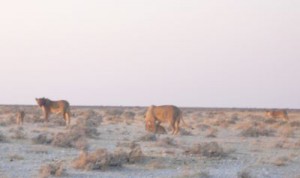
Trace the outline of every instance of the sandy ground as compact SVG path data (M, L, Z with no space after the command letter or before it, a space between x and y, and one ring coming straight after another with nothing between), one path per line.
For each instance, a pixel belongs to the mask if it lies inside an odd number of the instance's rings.
M225 109L181 108L184 114L184 119L189 127L182 127L180 135L173 136L167 124L162 124L167 130L168 134L162 135L155 135L145 131L144 120L145 107L72 107L72 126L85 124L84 134L80 134L80 140L70 144L62 141L58 142L53 141L59 133L77 135L76 127L71 134L71 126L67 129L61 116L51 115L49 123L44 123L41 110L36 106L0 106L0 177L6 178L29 177L52 177L56 176L77 178L94 177L183 177L218 177L226 178L243 177L248 178L252 177L263 178L300 178L300 112L296 110L288 110L290 120L286 121L280 118L265 118L264 110L246 109ZM74 160L84 152L91 153L98 149L103 148L112 154L119 149L130 151L132 145L139 145L142 152L134 163L124 162L118 166L108 166L104 169L79 169L74 166ZM20 109L26 111L25 122L21 127L15 124L16 111ZM42 166L60 164L62 169L58 172L45 172ZM41 139L40 135L46 135L46 141Z

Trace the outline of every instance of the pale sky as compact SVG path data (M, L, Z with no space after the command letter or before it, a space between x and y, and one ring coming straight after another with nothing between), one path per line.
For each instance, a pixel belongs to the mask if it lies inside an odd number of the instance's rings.
M36 104L34 98L39 97L47 97L54 100L65 99L73 105L105 105L140 106L170 104L181 106L214 107L300 108L300 0L251 0L247 1L235 0L97 0L53 0L49 1L33 0L10 0L0 2L0 104Z

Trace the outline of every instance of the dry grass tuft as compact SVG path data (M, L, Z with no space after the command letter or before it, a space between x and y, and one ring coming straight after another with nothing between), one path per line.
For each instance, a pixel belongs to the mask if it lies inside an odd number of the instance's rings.
M195 173L194 171L190 172L189 170L183 170L181 174L181 175L174 177L177 178L210 178L213 176L210 176L208 172L204 172L200 171L202 172L197 172Z
M207 157L223 157L227 156L227 153L224 152L222 147L216 142L208 142L210 143L205 143L201 145L202 144L196 144L194 145L190 148L186 149L184 153L186 154L195 155L199 155Z
M210 128L207 132L206 135L206 137L210 138L214 138L217 137L218 130L214 128Z
M148 167L146 168L153 169L162 169L166 168L166 165L160 160L152 160L148 162L146 166Z
M98 149L94 152L90 153L86 152L82 152L73 162L73 166L75 169L90 170L105 170L110 167L119 167L126 163L136 163L142 160L143 160L143 154L140 146L136 144L128 153L126 152L121 149L117 149L114 153L110 153L105 149Z
M128 156L129 156L128 161L130 163L135 163L143 161L144 156L141 148L140 145L136 144L138 145L136 145L132 147L131 148L131 149Z
M123 110L119 109L111 108L113 109L108 108L105 112L106 117L107 116L119 117L121 117L119 116L123 114Z
M82 150L86 150L88 147L87 139L81 133L71 132L66 133L58 132L54 137L52 142L50 143L54 146L60 147L71 148L71 147L76 148Z
M78 124L71 126L71 127L69 131L70 134L73 135L77 133L77 134L80 133L80 135L83 135L87 137L97 139L100 134L97 130L96 126L94 125L90 122L87 121L82 124Z
M245 170L243 170L239 172L238 171L237 178L252 178L252 177L249 171Z
M240 123L242 124L238 125L238 129L243 130L240 133L241 136L247 137L251 137L268 136L274 136L274 130L266 128L266 126L260 122L258 122L254 121L256 122L252 122Z
M124 142L122 143L118 142L116 146L119 147L124 147L133 148L138 145L136 142L132 141L128 142Z
M13 162L11 161L20 160L24 160L24 157L17 154L12 154L8 156L10 161Z
M96 115L95 111L94 113L93 111L92 114L87 114L83 117L78 118L76 122L76 125L81 125L89 127L98 127L102 122L102 116L100 115Z
M288 124L292 127L294 127L299 128L300 126L300 121L293 121Z
M12 134L11 138L16 139L25 139L26 137L26 133L25 133L23 128L21 127L16 128L18 129L12 129L9 131L13 133L13 136Z
M113 109L107 109L104 114L104 119L106 122L113 123L121 122L122 120L121 116L123 112L123 110L119 109L111 108Z
M0 130L0 142L7 142L8 141L5 135L2 134Z
M26 120L27 123L39 123L44 122L44 119L42 119L36 115L27 115Z
M36 137L32 138L32 142L35 144L50 144L53 140L53 138L50 134L46 133L40 133L42 134L38 134Z
M122 113L122 117L127 120L133 120L134 119L136 114L134 112L130 111L124 111L126 112Z
M4 118L0 119L0 126L6 126L15 125L15 117L13 116L9 116L4 119L2 119Z
M279 128L279 132L278 130L280 136L287 137L293 137L295 134L293 128L290 126L289 125Z
M94 138L98 138L99 133L98 132L96 126L97 124L94 123L94 120L87 118L85 119L79 120L78 119L76 124L72 126L71 127L67 132L62 132L55 134L51 143L55 146L62 147L71 147L83 150L86 150L88 147L87 137ZM45 137L41 137L42 140Z
M157 139L156 145L161 147L176 146L176 143L175 143L173 138L167 137L163 138L162 138L158 140Z
M138 141L156 141L157 139L156 135L154 134L147 134L145 135L144 135L139 138L138 137Z
M107 168L109 166L110 156L107 150L105 149L99 149L92 153L83 152L79 155L80 156L73 161L73 166L75 169L90 170L103 170Z
M190 136L193 134L191 132L186 130L187 129L181 128L180 127L180 131L179 134L185 136Z
M39 171L39 177L42 178L47 178L51 176L55 176L58 177L66 175L66 169L65 169L62 161L58 161L56 162L44 165L42 165Z
M236 124L236 122L235 118L229 118L225 116L227 115L224 115L224 116L212 118L205 119L203 122L204 124L214 126L225 128L227 128L231 125Z
M202 131L206 131L206 130L211 128L212 127L206 124L198 124L194 127L201 130Z
M279 138L277 142L273 143L273 147L275 148L286 149L299 149L300 147L300 141L296 142L291 139L283 138Z
M287 165L287 161L288 163L290 159L289 158L285 156L280 156L282 157L279 157L272 162L274 165L279 166L283 166Z
M240 134L245 137L252 137L267 136L273 136L274 131L273 130L260 127L251 127L241 132Z

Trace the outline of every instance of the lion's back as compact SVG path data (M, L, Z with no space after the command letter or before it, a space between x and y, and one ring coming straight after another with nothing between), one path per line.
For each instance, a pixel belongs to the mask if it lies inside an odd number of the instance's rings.
M68 112L70 108L70 105L68 101L64 100L60 100L56 101L51 101L51 103L50 104L45 106L45 107L49 107L47 109L51 110L50 111L55 113Z
M153 113L157 119L161 121L162 122L169 122L173 120L179 119L181 112L179 108L173 105L163 105L161 106L155 106L153 109Z
M270 111L267 111L266 114L268 117L277 118L282 118L287 119L288 117L287 111L285 110L274 110Z

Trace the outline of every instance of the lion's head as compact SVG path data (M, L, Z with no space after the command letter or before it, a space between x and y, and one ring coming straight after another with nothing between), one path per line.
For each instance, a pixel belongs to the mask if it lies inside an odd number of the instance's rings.
M35 98L36 101L39 107L40 106L41 107L46 105L47 99L43 97L44 98Z

